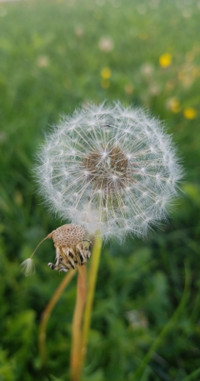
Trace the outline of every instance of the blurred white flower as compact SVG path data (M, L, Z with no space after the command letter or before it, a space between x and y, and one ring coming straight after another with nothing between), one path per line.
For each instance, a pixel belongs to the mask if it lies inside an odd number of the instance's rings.
M108 52L112 51L114 47L114 43L112 39L113 38L107 37L104 37L100 38L98 45L100 50L108 53Z
M177 182L181 177L181 172L170 137L164 133L162 123L140 109L125 108L118 103L108 106L102 104L98 106L92 104L74 112L72 116L64 116L60 122L47 137L39 156L39 162L36 168L36 174L42 193L51 207L61 216L65 219L70 219L73 223L81 225L90 233L100 230L105 239L114 236L122 238L128 233L132 233L138 236L145 236L149 227L165 217L167 206L176 193Z
M153 65L149 63L146 63L142 65L141 68L141 72L143 76L149 78L147 77L151 77L154 71L154 69Z
M49 58L45 55L40 55L37 59L37 66L41 68L44 68L48 67L50 63Z
M84 28L83 30L82 26L79 26L77 25L74 30L74 32L77 38L81 38L82 37L84 33Z
M126 312L126 317L130 325L135 329L147 328L148 326L148 322L147 318L144 313L143 311L139 310L131 310Z
M149 89L149 93L154 96L156 96L160 94L161 90L161 89L158 83L154 82L150 84Z

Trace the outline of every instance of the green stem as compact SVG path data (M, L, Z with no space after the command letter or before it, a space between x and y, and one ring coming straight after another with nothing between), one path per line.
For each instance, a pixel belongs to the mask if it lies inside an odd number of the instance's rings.
M88 283L87 296L84 314L83 323L82 337L81 350L80 373L79 381L81 376L85 360L87 348L88 338L91 320L91 316L95 289L100 259L101 250L102 246L102 239L101 235L97 232L92 253L91 260L89 275Z
M72 327L72 339L71 362L71 381L75 381L79 380L80 375L81 347L81 329L83 312L85 303L86 296L87 276L87 272L85 264L84 266L78 266L78 270L77 291L76 304L74 312Z
M42 314L39 330L39 350L42 361L43 366L46 366L47 357L46 352L46 329L49 318L54 307L57 302L74 275L75 275L76 271L72 270L71 271L67 273L58 287L55 292Z

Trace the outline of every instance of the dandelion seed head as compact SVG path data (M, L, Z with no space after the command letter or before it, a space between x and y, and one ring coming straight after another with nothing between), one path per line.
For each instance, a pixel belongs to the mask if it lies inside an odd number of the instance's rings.
M166 216L166 207L176 194L177 186L182 174L170 136L166 135L162 122L152 117L141 109L125 108L118 102L110 106L90 104L77 111L70 117L62 117L61 121L47 137L39 156L39 162L36 168L36 173L41 191L50 206L64 219L71 219L72 223L81 225L91 234L99 230L106 239L115 236L121 238L128 233L132 233L138 236L145 236L149 228Z

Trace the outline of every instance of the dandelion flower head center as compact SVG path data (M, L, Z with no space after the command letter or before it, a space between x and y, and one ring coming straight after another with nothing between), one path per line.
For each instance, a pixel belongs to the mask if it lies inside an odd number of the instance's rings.
M100 190L107 195L114 192L124 188L131 180L129 167L129 163L128 159L119 146L114 146L109 149L100 151L96 150L89 153L84 159L82 165L86 169L86 173L88 181L91 181L95 190Z

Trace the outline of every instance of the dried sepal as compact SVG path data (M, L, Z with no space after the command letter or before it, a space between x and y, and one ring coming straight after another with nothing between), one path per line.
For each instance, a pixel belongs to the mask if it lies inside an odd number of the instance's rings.
M52 232L52 237L56 251L55 263L49 263L48 266L53 270L68 272L71 268L74 269L79 265L86 264L88 259L89 259L91 254L90 250L91 246L91 241L85 239L86 233L84 229L81 226L72 224L63 225Z

